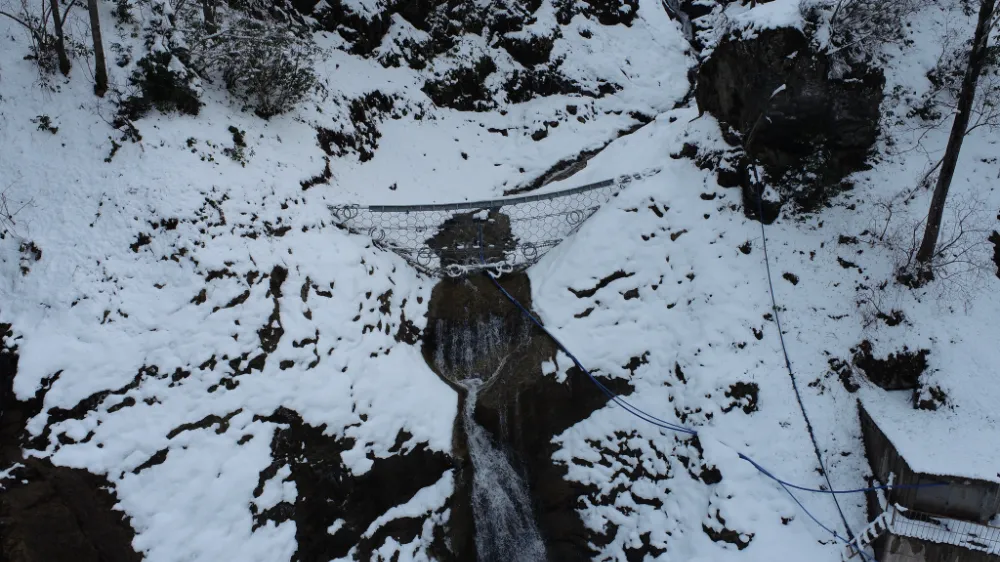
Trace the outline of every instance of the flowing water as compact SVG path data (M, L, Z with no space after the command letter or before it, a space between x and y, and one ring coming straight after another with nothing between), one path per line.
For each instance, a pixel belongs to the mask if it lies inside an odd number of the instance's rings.
M533 516L532 507L526 484L512 465L508 456L494 441L486 430L475 422L474 415L478 393L483 385L481 379L467 378L460 383L468 390L464 405L463 418L469 450L474 469L472 500L476 532L475 540L479 562L542 562L546 561L545 546Z

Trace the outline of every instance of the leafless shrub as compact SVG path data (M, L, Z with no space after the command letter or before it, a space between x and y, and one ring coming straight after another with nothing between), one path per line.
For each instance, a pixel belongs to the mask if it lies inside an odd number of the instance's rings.
M0 194L0 239L4 239L10 235L20 238L16 230L17 222L16 218L21 211L33 205L33 200L16 201L9 193L10 189L13 187L13 183L6 186Z
M17 23L27 32L30 41L29 48L30 53L29 58L36 62L40 71L47 75L55 72L58 65L56 55L56 38L48 29L52 21L52 13L48 3L44 1L18 0L11 0L0 3L0 16L4 16ZM70 11L71 5L64 10L63 19Z
M834 65L830 73L839 78L849 72L851 64L870 61L879 57L883 46L889 43L903 43L907 41L904 32L906 18L921 8L930 4L934 0L801 0L800 11L813 28L813 35L822 48L831 58Z
M914 220L903 220L893 225L893 213L896 202L884 202L877 205L882 211L882 219L876 219L876 228L870 239L871 243L887 248L893 257L893 265L897 280L905 285L918 285L915 272L926 270L943 290L972 294L981 283L982 277L990 273L991 259L988 237L990 233L988 208L984 201L973 196L957 198L949 206L949 215L943 223L938 246L928 265L918 264L916 259L926 219Z
M935 282L931 288L942 301L970 303L992 273L992 248L988 240L991 233L991 215L988 205L979 197L968 195L951 201L940 234L940 241L929 268ZM907 286L921 285L917 281L918 264L916 258L919 248L926 218L914 219L908 206L916 190L901 191L897 196L874 202L865 238L870 247L884 249L889 256L896 281ZM885 289L881 283L878 291L860 288L857 301L865 327L872 327L878 320L893 319L893 306L886 304L886 294L892 287Z

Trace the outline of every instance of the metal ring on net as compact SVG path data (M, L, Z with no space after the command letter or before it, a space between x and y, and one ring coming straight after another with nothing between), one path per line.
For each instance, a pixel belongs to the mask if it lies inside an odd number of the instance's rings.
M343 220L350 220L356 217L359 213L359 205L346 205L339 207L331 207L332 214L337 218Z
M386 234L385 230L376 226L374 226L369 229L368 235L373 241L377 245L382 245L384 240L386 239Z
M505 262L497 262L488 265L488 267L494 268L499 276L505 274L514 272L514 267L512 264Z
M416 261L420 264L424 266L429 266L434 256L433 250L427 247L426 247L419 250L416 254Z
M528 242L523 242L520 247L521 252L527 262L531 262L538 258L538 249L534 243Z
M580 224L585 218L582 212L578 210L573 210L566 214L566 219L569 224L574 226Z
M461 265L456 263L452 263L445 266L443 270L449 277L456 278L464 276L467 269Z

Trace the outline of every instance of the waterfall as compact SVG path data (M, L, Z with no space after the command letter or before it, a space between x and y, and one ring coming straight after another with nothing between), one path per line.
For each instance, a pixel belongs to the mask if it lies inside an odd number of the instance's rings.
M514 468L505 452L499 448L485 429L475 422L474 417L477 397L483 383L480 379L468 378L460 383L468 390L464 406L463 417L469 451L474 469L472 500L476 533L475 540L479 562L542 562L546 560L545 547L532 512L532 507L526 484Z

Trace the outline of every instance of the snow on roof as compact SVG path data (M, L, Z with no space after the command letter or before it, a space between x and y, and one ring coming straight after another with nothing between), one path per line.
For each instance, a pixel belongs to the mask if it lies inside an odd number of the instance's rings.
M861 403L874 421L913 470L923 474L970 478L1000 483L1000 415L995 407L989 405L1000 403L1000 390L992 380L995 376L992 371L976 373L950 373L942 376L962 379L949 381L949 404L934 411L914 408L912 390L887 391L866 384L860 392ZM969 353L990 353L986 349L980 348Z

